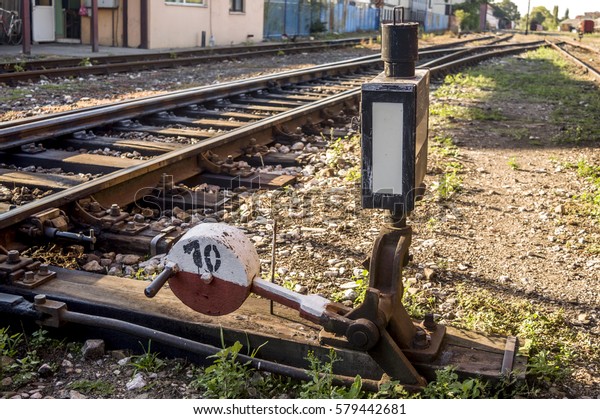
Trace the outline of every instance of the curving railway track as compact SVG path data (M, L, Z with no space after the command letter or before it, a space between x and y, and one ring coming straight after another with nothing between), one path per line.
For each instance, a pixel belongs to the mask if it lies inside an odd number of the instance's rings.
M285 167L302 165L302 157L323 146L326 136L342 137L355 133L361 85L382 70L379 57L365 58L208 87L190 89L159 96L0 124L1 183L53 192L43 197L20 205L0 214L0 244L6 254L0 257L2 278L0 308L10 316L25 316L51 326L66 322L81 326L110 328L122 339L132 335L146 337L201 357L217 352L222 332L212 317L197 314L183 305L168 291L149 301L143 296L145 284L110 276L43 266L18 252L47 241L64 241L102 249L146 255L166 254L186 231L182 223L158 226L157 220L163 211L202 210L203 216L215 217L224 208L235 208L236 194L257 188L281 188L296 181L294 173ZM263 300L251 299L234 315L223 316L218 323L226 329L225 342L247 341L252 348L270 342L261 352L260 368L305 379L305 359L309 351L325 355L327 348L318 344L319 328L297 316L294 310L282 309L276 325ZM423 52L420 66L429 68L434 78L460 68L490 58L541 47L543 42L444 49L441 57ZM345 360L336 371L341 382L348 383L358 373L367 387L373 387L383 372L395 372L389 353L375 359L362 352L342 348L339 355ZM430 378L436 368L416 360L419 373ZM501 362L510 348L509 343L493 342ZM86 182L76 173L88 173Z
M581 67L592 76L595 80L600 82L600 71L598 68L598 61L600 61L600 51L594 48L581 44L569 41L565 41L557 43L548 42L550 45L568 59Z

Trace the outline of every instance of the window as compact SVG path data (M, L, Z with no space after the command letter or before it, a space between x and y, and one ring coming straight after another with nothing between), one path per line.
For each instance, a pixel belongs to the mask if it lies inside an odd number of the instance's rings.
M244 0L230 0L230 12L238 12L243 13L244 11Z
M202 6L206 5L207 0L166 0L166 3L183 4L203 5Z

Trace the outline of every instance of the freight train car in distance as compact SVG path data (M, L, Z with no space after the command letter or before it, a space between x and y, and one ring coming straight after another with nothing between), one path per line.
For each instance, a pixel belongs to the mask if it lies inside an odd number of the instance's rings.
M588 33L593 33L594 31L594 20L585 19L580 22L579 30L584 34Z

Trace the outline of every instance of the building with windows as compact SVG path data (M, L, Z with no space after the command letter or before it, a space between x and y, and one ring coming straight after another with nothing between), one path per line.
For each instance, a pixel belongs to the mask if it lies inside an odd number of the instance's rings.
M96 45L154 49L175 48L187 48L214 45L226 45L262 40L264 17L264 0L0 0L0 7L9 10L16 10L25 18L29 15L31 28L31 42L69 42ZM97 10L96 17L93 10Z

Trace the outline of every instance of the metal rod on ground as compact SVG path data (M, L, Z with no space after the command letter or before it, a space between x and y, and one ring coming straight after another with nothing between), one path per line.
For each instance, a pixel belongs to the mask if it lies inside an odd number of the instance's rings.
M276 247L277 222L274 218L273 222L272 245L271 265L271 269L270 282L275 282L275 277ZM273 315L274 313L274 301L270 299L270 314Z
M97 328L104 328L123 332L140 338L147 339L176 348L205 356L212 356L222 349L167 333L124 321L110 318L74 312L63 310L60 315L60 320ZM291 377L298 380L308 381L313 378L307 370L238 353L237 360L243 363L248 363L255 369ZM354 378L333 374L332 378L334 383L350 387L354 382ZM378 382L374 380L362 379L362 388L369 391L378 391Z

